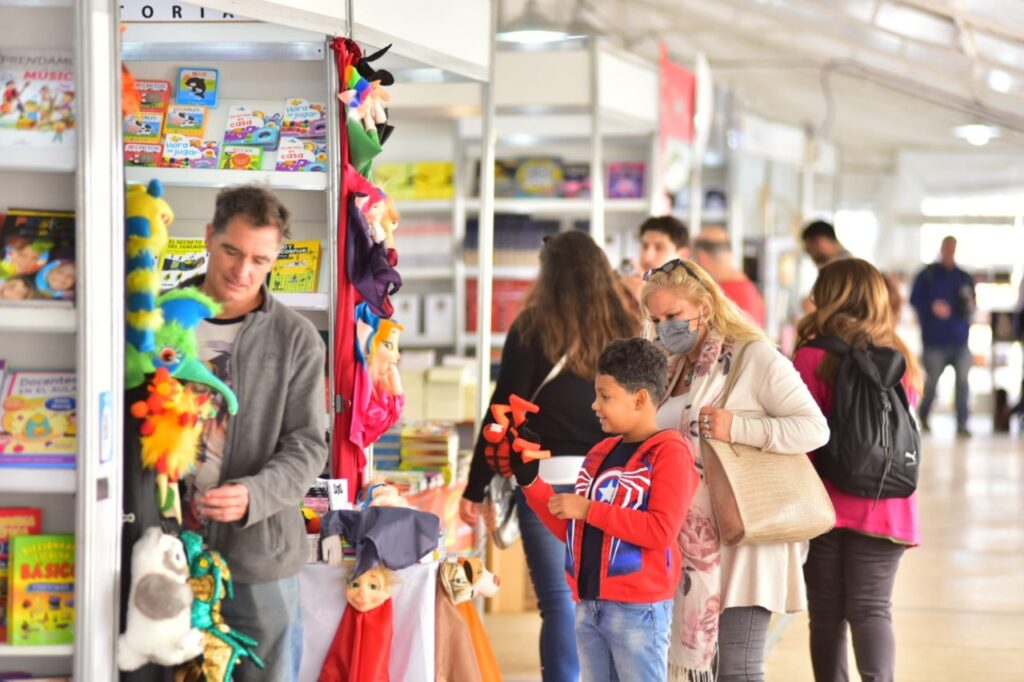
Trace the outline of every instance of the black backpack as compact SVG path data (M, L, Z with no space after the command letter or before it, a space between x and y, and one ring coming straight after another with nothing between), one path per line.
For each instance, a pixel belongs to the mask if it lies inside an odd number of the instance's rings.
M839 355L839 367L835 383L833 408L828 419L830 434L829 442L815 453L815 465L820 474L844 492L873 499L911 496L917 486L921 449L920 436L901 381L906 371L906 359L895 349L878 347L854 348L837 337L828 336L810 341L807 345Z

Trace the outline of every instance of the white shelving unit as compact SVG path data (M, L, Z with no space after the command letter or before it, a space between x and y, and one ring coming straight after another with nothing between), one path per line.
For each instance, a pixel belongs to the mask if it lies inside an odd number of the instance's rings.
M73 656L74 652L74 645L65 645L33 646L29 647L21 646L13 646L6 644L0 644L0 661L6 658L37 658L41 659L62 658L69 658ZM5 665L1 661L0 665Z
M77 327L77 314L73 304L61 302L35 302L16 303L0 303L0 333L8 332L73 333Z
M292 190L325 191L328 186L328 178L326 173L298 173L275 171L242 171L203 169L160 168L131 167L125 169L126 180L130 183L144 183L156 178L167 188L187 187L217 189L245 183L255 183L264 184L275 190Z
M59 50L74 55L76 127L64 132L65 146L10 147L11 137L0 135L0 213L11 207L75 211L76 217L76 302L22 302L0 305L0 354L9 369L74 369L77 373L76 419L78 448L75 469L27 468L0 468L0 505L40 507L43 533L74 533L76 539L75 618L74 644L55 646L0 646L0 670L22 670L38 675L70 675L82 680L114 679L113 653L118 556L110 550L119 544L120 520L119 436L120 414L113 405L121 393L123 314L121 292L123 229L120 153L111 142L117 137L118 123L110 114L119 108L116 4L107 0L0 0L0 23L4 28L3 49Z
M43 469L2 468L0 474L1 481L0 486L0 494L71 494L76 491L77 475L74 469Z

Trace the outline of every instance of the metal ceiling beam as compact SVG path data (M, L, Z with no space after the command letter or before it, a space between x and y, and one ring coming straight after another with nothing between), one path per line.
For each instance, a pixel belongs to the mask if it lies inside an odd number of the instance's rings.
M998 22L987 17L968 11L963 12L963 19L974 28L1019 43L1024 43L1024 29L1017 28L1012 25ZM902 4L930 12L955 18L957 10L953 10L948 6L940 4L932 0L897 0Z

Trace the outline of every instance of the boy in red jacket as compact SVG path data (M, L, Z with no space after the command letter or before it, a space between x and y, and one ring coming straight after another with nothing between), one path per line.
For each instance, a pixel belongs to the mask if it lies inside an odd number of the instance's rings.
M655 412L666 390L667 373L665 356L651 343L641 339L615 340L605 348L599 360L594 408L604 432L619 435L602 440L586 457L576 483L575 494L554 494L552 487L538 477L538 461L523 462L514 454L515 474L529 504L553 534L567 543L566 576L577 602L576 633L583 678L589 682L612 680L666 680L673 595L681 574L682 559L677 539L699 479L690 447L677 430L658 430Z

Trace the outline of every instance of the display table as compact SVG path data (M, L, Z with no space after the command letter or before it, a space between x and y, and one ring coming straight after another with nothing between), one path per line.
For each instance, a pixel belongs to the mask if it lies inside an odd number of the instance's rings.
M397 572L398 582L393 587L394 630L392 643L390 672L392 682L434 682L435 618L435 598L438 562L409 567ZM336 568L323 564L311 564L306 566L300 574L303 626L303 653L300 682L316 682L324 659L346 607L345 588L348 566Z

